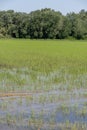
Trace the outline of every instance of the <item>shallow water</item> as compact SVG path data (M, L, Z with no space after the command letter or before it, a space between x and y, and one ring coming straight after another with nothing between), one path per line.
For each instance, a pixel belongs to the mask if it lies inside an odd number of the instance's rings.
M45 103L43 104L38 102L38 103L33 102L35 101L29 102L27 99L27 102L25 97L20 98L16 97L17 98L11 98L10 97L6 98L0 99L0 117L6 118L4 119L6 120L7 115L10 115L11 118L14 118L15 116L16 121L21 115L23 119L23 120L27 120L31 119L31 118L33 114L33 118L38 120L40 118L45 122L50 122L50 118L51 119L56 123L63 123L67 121L67 120L71 123L79 122L83 123L87 123L87 109L86 111L87 103L87 99L82 98L80 99L71 99L67 101L58 102L50 103Z
M45 75L39 74L35 77L30 76L31 72L28 70L24 70L16 71L18 70L11 71L9 70L5 72L5 70L0 72L1 74L0 90L4 92L10 92L8 91L17 92L27 92L29 95L22 97L21 96L7 97L0 98L0 129L3 130L38 130L39 126L41 126L41 130L62 130L67 129L71 130L74 124L78 124L76 127L80 130L80 128L84 126L83 125L87 125L87 87L86 89L87 83L87 74L81 75L75 77L72 75L66 74L59 72L50 73L49 75ZM50 129L50 124L54 128ZM86 130L87 127L85 126L83 130ZM4 80L1 79L3 79L2 74L4 74ZM70 127L66 128L67 124ZM37 78L33 80L32 78ZM36 75L36 72L33 73ZM38 91L38 93L36 92L34 91ZM28 96L31 95L33 96ZM61 124L60 126L58 125Z

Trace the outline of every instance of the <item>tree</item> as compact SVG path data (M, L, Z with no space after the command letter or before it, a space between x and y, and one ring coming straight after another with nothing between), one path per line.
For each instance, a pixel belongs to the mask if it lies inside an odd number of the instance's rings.
M32 12L28 14L27 13L15 12L12 10L4 11L0 11L0 37L7 37L20 38L43 39L62 39L70 37L68 36L78 39L82 39L87 38L87 13L85 10L81 10L78 14L73 12L71 13L69 13L65 16L60 13L62 12L55 11L49 8L44 8L46 9L37 10Z

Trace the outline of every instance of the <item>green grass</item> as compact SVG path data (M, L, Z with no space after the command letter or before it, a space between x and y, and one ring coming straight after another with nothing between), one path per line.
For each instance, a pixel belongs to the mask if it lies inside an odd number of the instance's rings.
M2 92L28 92L32 95L27 95L26 97L10 98L0 101L0 109L5 112L8 111L8 113L4 116L0 116L0 122L4 124L3 122L5 122L10 126L11 124L26 125L32 126L33 128L38 129L47 125L47 129L52 127L54 130L57 124L58 125L55 121L55 115L62 110L63 115L70 114L71 109L74 110L77 116L79 115L84 118L86 114L87 116L87 111L86 109L87 105L86 101L87 95L87 41L78 41L72 40L74 41L64 40L32 40L16 39L18 40L12 39L7 39L5 40L0 40L0 94L4 94ZM70 123L68 119L67 118L65 122L60 124L61 129L65 129L69 128L75 130L79 129L83 127L83 129L86 129L86 122L75 122L74 124ZM25 120L24 114L24 112L26 116L26 111L31 105L32 107L32 103L37 105L42 105L42 108L39 112L39 108L34 108L32 109L30 118ZM14 106L20 108L20 113L18 116L14 116L13 113L9 115L9 110L13 108L13 112L17 111ZM43 118L44 114L50 115L51 119L47 121L49 122L44 122ZM54 107L51 114L49 107L49 106L45 107L47 106L45 105L52 104L57 107ZM39 115L39 119L35 117L35 113ZM82 108L81 109L82 104L84 104ZM79 104L81 102L81 107ZM24 111L23 108L23 104L24 106Z
M20 39L16 40L12 39L10 40L0 40L0 67L7 68L22 68L27 67L35 71L42 72L47 72L45 73L51 72L55 70L57 70L61 68L65 68L71 73L80 73L87 72L87 42L85 41L77 41L59 40L18 40Z
M79 89L83 87L84 88L86 88L87 84L87 45L86 41L78 41L72 40L74 41L64 40L37 40L11 39L7 39L3 40L4 39L0 40L0 90L3 91L43 91L56 90L60 89L63 90L67 89L69 91L75 88Z

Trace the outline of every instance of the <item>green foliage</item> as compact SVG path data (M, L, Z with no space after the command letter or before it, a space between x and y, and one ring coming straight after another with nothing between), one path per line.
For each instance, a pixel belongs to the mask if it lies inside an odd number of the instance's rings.
M25 13L15 12L13 10L5 11L0 11L0 38L8 37L17 38L23 38L40 39L63 39L71 36L72 37L78 39L82 39L87 38L87 12L83 10L78 13L79 14L71 13L70 13L65 16L64 16L59 12L57 12L48 8L43 9L34 11L29 14Z

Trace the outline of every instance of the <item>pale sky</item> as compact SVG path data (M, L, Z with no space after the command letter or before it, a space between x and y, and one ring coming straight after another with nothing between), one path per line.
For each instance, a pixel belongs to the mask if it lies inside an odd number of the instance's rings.
M72 12L78 12L82 9L83 9L87 10L87 0L0 0L0 10L9 10L11 9L17 11L23 12L27 12L27 13L38 9L45 8L50 8L55 10L58 11L62 12L64 14Z

